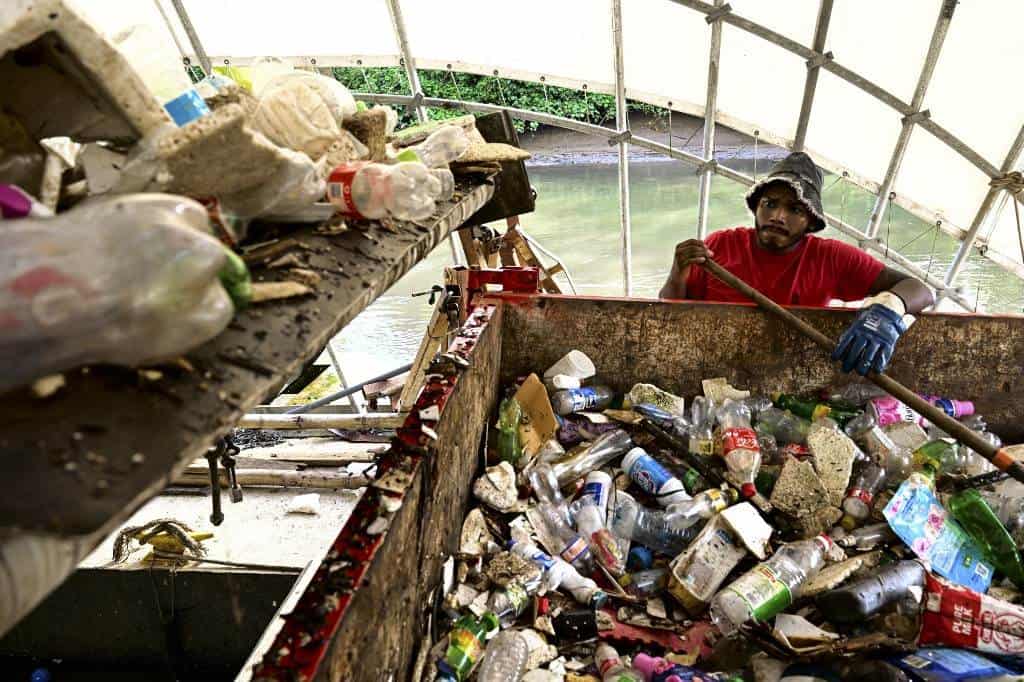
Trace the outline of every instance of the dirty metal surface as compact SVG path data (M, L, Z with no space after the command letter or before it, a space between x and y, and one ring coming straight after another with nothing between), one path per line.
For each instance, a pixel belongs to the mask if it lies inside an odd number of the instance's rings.
M724 375L733 385L759 393L812 391L827 385L849 383L855 375L846 375L812 342L754 306L742 305L568 297L552 295L514 296L497 294L487 300L504 300L501 380L503 385L518 376L545 369L571 349L580 349L594 360L600 380L618 391L628 391L635 382L650 382L688 398L701 393L701 379ZM992 429L1010 443L1024 442L1024 316L1005 316L923 313L898 343L888 374L917 392L973 401ZM799 308L794 311L835 340L853 319L853 311Z
M312 225L288 231L300 244L304 266L323 277L312 295L258 304L240 313L222 334L185 356L191 368L160 366L161 378L149 379L133 369L98 367L64 373L68 384L50 399L35 399L26 388L0 395L0 476L16 494L0 495L0 528L38 529L70 536L113 527L166 484L251 409L276 392L338 332L491 197L491 184L461 184L457 187L459 199L441 205L435 221L426 227L399 222L393 232L377 224L331 236L316 234ZM255 270L255 280L287 279L287 270Z
M425 627L444 559L456 549L473 477L479 462L480 437L496 402L498 364L501 352L500 314L493 306L480 306L472 312L448 351L471 361L469 368L431 373L408 418L388 452L379 460L376 480L361 499L293 611L269 627L279 629L271 647L252 673L253 680L317 679L330 681L407 679ZM440 420L421 422L418 411L431 406L440 407Z

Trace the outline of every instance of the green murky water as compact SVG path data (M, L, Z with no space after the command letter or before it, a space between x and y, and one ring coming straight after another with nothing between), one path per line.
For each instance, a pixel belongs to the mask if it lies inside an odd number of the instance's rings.
M578 294L622 295L623 283L620 261L617 171L613 164L531 167L529 175L538 195L536 212L522 217L524 230L564 261L575 281ZM634 297L656 297L670 266L674 244L696 235L698 182L692 168L676 162L644 161L630 164L632 221ZM413 298L409 295L441 282L443 267L451 263L450 248L444 243L347 327L333 342L349 381L355 383L412 360L430 314L427 297ZM895 206L881 225L880 237L920 266L941 278L955 254L957 242ZM968 262L961 279L965 295L981 309L993 312L1020 312L1024 301L1024 282L975 254ZM865 192L837 178L825 178L824 209L855 226L865 226L874 200ZM752 223L743 200L745 189L725 179L715 178L711 199L710 230ZM846 239L829 227L822 236ZM751 173L749 160L741 170ZM761 173L769 162L759 161Z

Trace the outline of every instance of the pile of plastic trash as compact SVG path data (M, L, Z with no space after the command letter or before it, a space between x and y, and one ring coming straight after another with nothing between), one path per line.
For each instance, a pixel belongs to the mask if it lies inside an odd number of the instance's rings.
M572 351L540 376L532 374L509 388L500 406L487 469L473 484L474 506L464 520L452 580L444 596L444 618L423 679L501 681L582 680L672 682L687 680L938 680L1024 679L1024 569L1018 548L1024 541L1024 498L1020 487L906 406L871 385L855 383L809 395L756 396L716 378L703 381L703 394L689 401L643 382L621 395L595 380L596 367L582 352ZM926 395L927 400L996 442L970 401Z

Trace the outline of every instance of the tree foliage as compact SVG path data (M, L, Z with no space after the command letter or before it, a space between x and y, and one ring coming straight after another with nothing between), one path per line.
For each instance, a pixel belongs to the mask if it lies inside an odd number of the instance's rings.
M602 124L615 119L615 99L611 96L558 87L494 77L437 70L419 70L419 76L425 96L439 98L478 102L547 113L593 124ZM398 67L366 68L333 68L334 76L351 90L379 94L407 94L411 92L404 69ZM632 101L627 104L630 111L664 116L665 110L649 105ZM464 112L430 107L428 113L431 119L442 119L460 115ZM517 131L536 130L539 124L535 122L515 120ZM401 111L403 125L415 122L410 113Z

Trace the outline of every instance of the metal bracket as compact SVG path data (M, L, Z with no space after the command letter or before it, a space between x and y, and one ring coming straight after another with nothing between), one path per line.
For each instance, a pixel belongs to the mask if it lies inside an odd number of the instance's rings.
M824 65L824 64L833 60L834 56L832 50L824 53L818 54L805 62L808 69L819 68Z
M412 96L411 104L414 108L423 105L425 97L423 92L417 90Z
M922 120L926 119L930 119L930 110L925 109L906 116L902 118L902 123L918 123Z
M719 21L726 15L732 12L731 6L727 3L720 7L714 9L706 15L705 20L708 24L712 24L717 21Z
M629 142L632 138L632 132L628 129L617 132L608 138L608 146L614 146L621 142Z
M697 167L695 174L697 175L701 175L707 171L713 172L718 167L718 163L715 159L711 159L705 161Z

